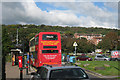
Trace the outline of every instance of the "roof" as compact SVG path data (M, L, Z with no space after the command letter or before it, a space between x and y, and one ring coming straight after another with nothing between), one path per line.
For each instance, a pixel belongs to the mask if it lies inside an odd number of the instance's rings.
M11 49L11 52L18 52L22 53L21 49Z
M102 39L102 37L94 37L94 39Z
M80 35L89 36L101 36L101 34L86 34L74 33L76 34L80 36Z
M82 67L76 66L60 66L56 67L44 66L45 67L49 70L61 69L74 68L80 68Z

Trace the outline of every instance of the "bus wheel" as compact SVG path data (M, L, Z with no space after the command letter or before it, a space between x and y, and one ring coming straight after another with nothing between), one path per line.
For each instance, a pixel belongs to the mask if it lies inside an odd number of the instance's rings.
M116 58L115 61L118 61Z

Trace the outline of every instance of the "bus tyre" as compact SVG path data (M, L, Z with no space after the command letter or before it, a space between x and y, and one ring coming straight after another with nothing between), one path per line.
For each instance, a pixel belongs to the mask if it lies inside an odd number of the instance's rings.
M116 58L115 61L118 61Z

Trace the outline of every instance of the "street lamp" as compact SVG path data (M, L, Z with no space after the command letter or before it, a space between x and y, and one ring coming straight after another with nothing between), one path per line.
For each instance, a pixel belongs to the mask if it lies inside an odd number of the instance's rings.
M23 68L25 63L24 62L25 62L24 59L25 50L24 47L25 49L24 42L25 44L24 39L25 41L24 35L25 37L24 32L22 36L22 34L20 35L19 36L19 31L20 27L17 28L17 34L16 39L17 43L16 41L16 47L18 47L22 49L23 55L22 53L23 58L22 56L23 60L22 58L23 61ZM19 44L19 41L21 42L23 43ZM26 28L28 27L24 27L22 28ZM21 40L19 40L19 39L20 39Z

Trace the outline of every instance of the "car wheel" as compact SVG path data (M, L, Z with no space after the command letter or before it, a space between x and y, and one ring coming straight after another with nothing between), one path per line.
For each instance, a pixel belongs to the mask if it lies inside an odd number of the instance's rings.
M85 60L88 61L88 59Z
M107 61L105 58L104 61Z
M78 61L80 61L79 58Z

